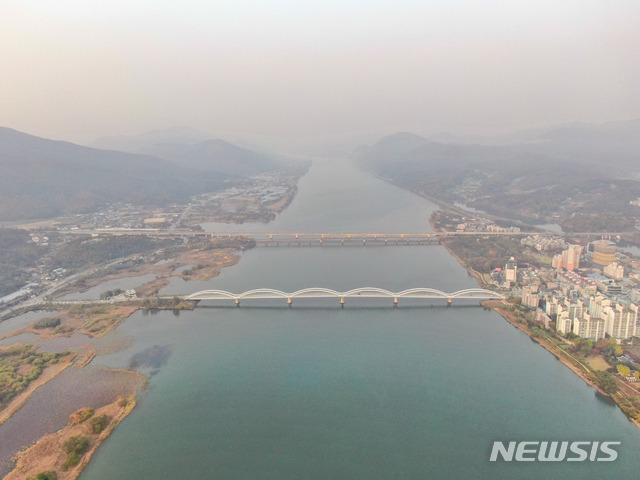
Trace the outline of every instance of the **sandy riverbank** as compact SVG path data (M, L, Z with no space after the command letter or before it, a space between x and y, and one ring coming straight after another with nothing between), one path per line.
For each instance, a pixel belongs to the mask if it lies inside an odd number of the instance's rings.
M90 419L82 423L77 424L70 420L69 424L56 432L45 436L28 448L19 453L14 457L15 467L3 480L22 480L28 477L35 477L39 472L56 471L58 480L72 480L78 477L100 445L111 433L115 428L136 406L133 393L96 410L91 418L97 418L106 414L109 424L101 433L93 433ZM89 441L89 448L82 456L78 464L69 468L65 468L66 453L64 447L65 442L74 436L86 437Z

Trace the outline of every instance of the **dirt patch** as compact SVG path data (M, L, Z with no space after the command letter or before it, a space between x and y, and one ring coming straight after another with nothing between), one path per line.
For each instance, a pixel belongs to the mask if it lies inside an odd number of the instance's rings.
M606 360L599 355L593 355L586 358L586 360L590 367L594 370L600 370L604 371L608 370L611 366L606 362Z

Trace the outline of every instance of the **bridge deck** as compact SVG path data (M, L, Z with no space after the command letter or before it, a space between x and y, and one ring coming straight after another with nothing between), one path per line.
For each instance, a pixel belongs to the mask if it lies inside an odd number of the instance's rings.
M398 292L392 292L388 290L374 287L362 287L343 292L319 287L313 287L291 292L284 292L279 290L263 288L251 290L241 293L234 293L221 290L206 290L187 295L186 300L205 300L232 299L238 301L242 299L286 299L290 301L297 298L338 298L342 300L349 298L392 298L396 302L401 298L434 299L440 298L449 300L458 299L474 299L478 300L495 299L503 299L503 296L493 291L477 288L467 289L449 293L430 288L414 288Z

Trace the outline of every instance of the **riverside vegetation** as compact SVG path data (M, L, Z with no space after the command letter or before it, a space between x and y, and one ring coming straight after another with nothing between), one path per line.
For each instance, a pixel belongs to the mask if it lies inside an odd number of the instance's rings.
M69 352L55 353L37 352L32 345L16 345L6 348L0 348L0 410L6 407L10 401L26 389L31 382L39 377L47 366L55 364L63 357L69 355Z

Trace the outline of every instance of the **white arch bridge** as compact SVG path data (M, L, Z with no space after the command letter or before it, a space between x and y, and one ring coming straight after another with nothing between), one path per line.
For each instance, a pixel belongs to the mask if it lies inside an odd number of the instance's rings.
M388 290L374 287L365 287L353 289L345 292L340 292L327 288L313 287L299 290L291 293L273 289L264 288L251 290L241 293L234 293L222 290L203 290L184 297L188 300L198 301L203 300L234 300L236 305L240 306L240 301L246 299L286 299L287 304L291 306L294 299L313 298L334 298L339 299L340 306L344 306L347 298L392 298L394 307L398 305L400 299L445 299L450 306L455 299L487 300L492 299L504 299L502 295L490 290L475 288L462 290L451 293L447 293L433 288L413 288L398 292L392 292Z

